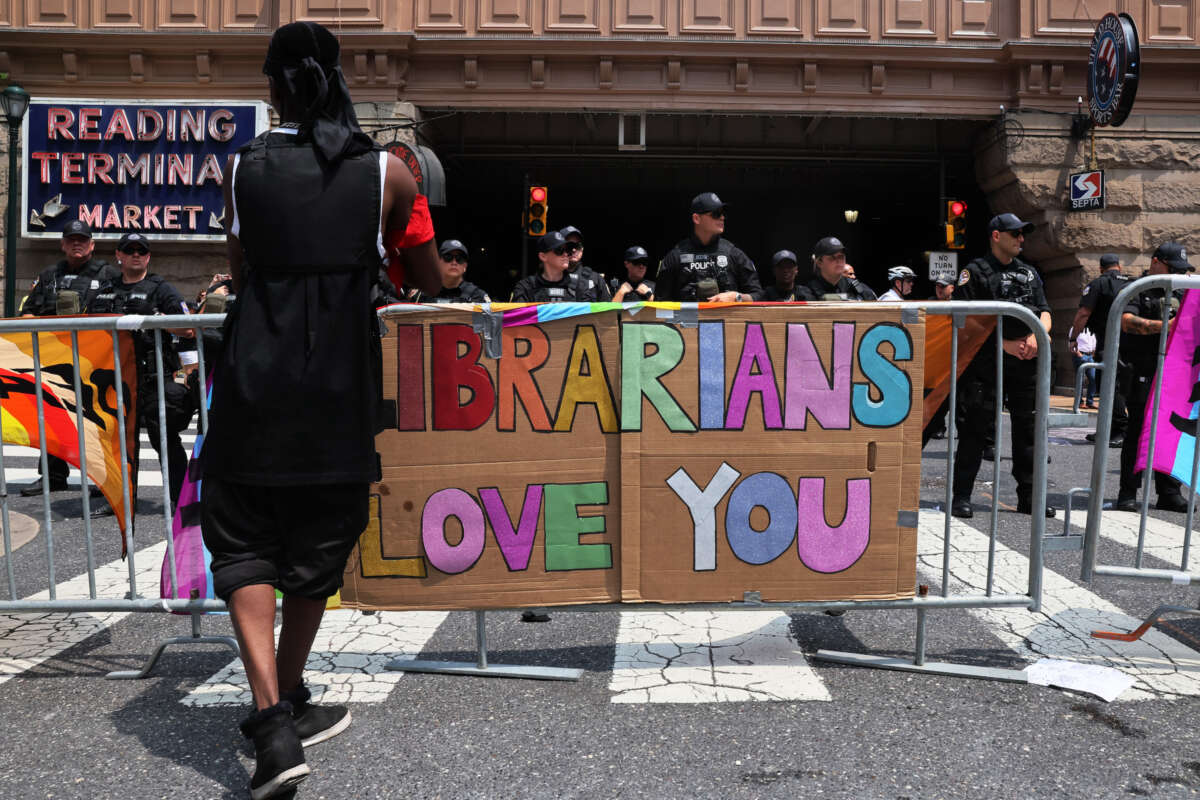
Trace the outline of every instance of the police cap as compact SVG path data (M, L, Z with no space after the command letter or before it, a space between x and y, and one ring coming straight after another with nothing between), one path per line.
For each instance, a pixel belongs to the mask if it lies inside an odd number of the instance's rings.
M123 252L127 252L137 247L141 247L148 251L150 250L150 242L146 237L136 232L127 232L120 239L117 246L117 250Z
M577 236L582 243L583 237L581 232L577 227L568 225L558 231L564 239L572 235Z
M92 230L88 224L82 220L77 219L66 222L62 234L62 238L66 238L70 236L82 236L88 239L92 238Z
M798 260L794 252L789 250L784 249L777 252L772 256L772 266L774 267L779 266L780 263L789 261L795 264L799 264Z
M814 257L818 257L845 252L845 246L837 237L826 237L819 240L814 246L812 254Z
M1111 253L1107 253L1100 256L1099 264L1101 268L1107 268L1120 265L1120 261L1117 255Z
M714 192L705 192L694 197L691 202L691 213L710 213L725 208L727 205Z
M649 258L648 252L641 246L635 245L628 248L624 254L624 260L631 262L646 262Z
M552 231L542 236L538 241L538 250L543 253L551 251L564 246L566 242L565 238L560 231Z
M989 232L993 231L1010 232L1020 232L1027 235L1034 230L1035 226L1033 223L1028 223L1021 220L1017 215L1010 213L1002 213L992 218L989 222L988 228Z
M439 249L439 255L444 257L453 252L461 252L465 258L469 258L469 252L466 246L460 241L456 239L448 239L443 241Z
M1180 273L1194 271L1194 267L1188 263L1186 250L1183 245L1175 242L1166 242L1159 245L1152 257L1166 264L1171 271Z

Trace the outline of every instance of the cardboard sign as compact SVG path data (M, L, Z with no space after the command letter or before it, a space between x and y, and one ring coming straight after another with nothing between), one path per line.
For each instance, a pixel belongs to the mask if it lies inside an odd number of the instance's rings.
M395 428L378 436L384 478L375 488L372 522L348 564L341 599L349 607L384 609L471 609L609 602L726 602L757 591L765 602L903 597L913 595L921 438L924 316L862 304L805 305L788 308L737 307L684 312L665 309L590 313L586 303L551 306L562 318L526 324L487 325L482 314L442 307L390 314L384 352L384 398L395 403ZM499 359L489 358L474 325L500 338ZM531 319L524 310L505 313L505 322Z
M97 100L54 98L33 101L22 123L24 170L22 236L59 239L66 223L81 218L91 226L97 239L116 239L126 232L138 232L152 239L182 239L224 241L226 218L222 188L227 157L267 127L267 104L254 101Z
M958 272L958 253L951 251L937 251L929 253L929 269L928 276L931 281L947 281L952 283L957 282Z

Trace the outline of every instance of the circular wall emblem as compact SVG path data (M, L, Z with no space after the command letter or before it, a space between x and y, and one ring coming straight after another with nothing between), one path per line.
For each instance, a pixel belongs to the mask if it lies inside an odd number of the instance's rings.
M1096 124L1102 126L1119 126L1125 121L1133 105L1140 73L1140 56L1137 31L1130 15L1108 13L1100 21L1094 34L1090 51L1088 75L1088 96L1090 116Z

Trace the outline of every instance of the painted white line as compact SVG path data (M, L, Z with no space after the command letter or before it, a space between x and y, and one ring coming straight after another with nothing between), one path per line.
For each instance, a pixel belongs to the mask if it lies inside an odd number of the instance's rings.
M612 703L693 703L755 701L831 700L829 692L790 635L791 617L775 611L718 612L704 611L656 612L628 611L621 614L610 686Z
M1185 515L1179 514L1179 524L1148 516L1147 520L1144 553L1169 564L1170 568L1179 569L1182 557ZM1104 538L1136 550L1139 525L1139 513L1110 510L1102 512L1100 534ZM1200 537L1194 529L1192 547L1189 556L1188 571L1200 570ZM1083 510L1071 510L1072 529L1078 527L1078 534L1086 529L1088 512ZM1131 554L1127 566L1133 566L1133 558Z
M1111 603L1048 568L1043 573L1042 613L1016 608L970 609L970 613L986 623L993 634L1021 657L1032 662L1045 657L1113 667L1135 678L1136 683L1118 699L1123 701L1200 695L1200 653L1153 628L1137 642L1128 643L1091 638L1090 632L1097 629L1130 630L1142 622ZM956 519L952 521L951 546L951 593L983 591L986 581L988 536ZM941 581L943 517L940 512L921 512L917 561L920 573L930 582ZM996 542L995 592L1021 594L1028 592L1028 557Z
M75 613L52 612L0 613L0 684L15 676L40 664L125 618L131 612ZM157 596L165 542L159 542L136 552L135 559L138 592L143 596ZM96 568L97 597L122 598L128 590L128 566L124 560L118 559ZM88 598L88 582L86 573L56 585L56 599ZM30 600L44 600L50 598L48 590L22 598Z
M3 449L4 458L17 457L40 459L40 452L39 448L12 444L4 444ZM196 438L196 434L181 434L181 441L186 451L190 454ZM153 447L147 436L143 433L140 438L141 447L139 455L144 457L146 449L151 451L151 457L154 457Z
M351 703L376 703L384 701L404 672L385 670L387 663L395 659L413 659L420 653L449 613L444 611L380 612L370 616L346 608L326 612L306 665L304 680L312 692L314 702ZM241 660L236 658L180 700L187 706L251 705L251 695Z
M138 489L144 489L148 487L159 487L163 486L161 473L158 462L144 462L140 465L138 477ZM10 486L14 484L18 486L40 480L40 475L37 468L10 468L5 470L5 478ZM80 484L79 469L71 468L67 480L67 484L70 489L79 490Z

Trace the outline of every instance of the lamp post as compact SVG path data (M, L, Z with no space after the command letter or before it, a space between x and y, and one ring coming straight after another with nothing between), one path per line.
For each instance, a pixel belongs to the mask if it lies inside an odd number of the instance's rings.
M16 313L15 303L16 297L16 260L18 215L17 180L17 152L19 127L29 105L30 95L22 88L14 84L4 89L0 96L8 126L9 134L8 209L6 228L6 243L4 316L13 317Z

